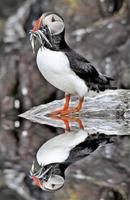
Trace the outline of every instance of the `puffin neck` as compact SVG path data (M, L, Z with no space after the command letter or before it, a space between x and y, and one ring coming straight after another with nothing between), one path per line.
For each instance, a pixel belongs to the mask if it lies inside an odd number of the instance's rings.
M53 169L53 174L55 174L63 177L64 178L65 178L65 174L63 173L65 173L65 169L68 167L62 163L59 164L58 162L57 165L56 163Z
M52 45L52 47L51 47L47 44L46 43L46 47L52 50L57 51L61 51L61 50L66 48L67 45L64 38L65 33L63 30L63 32L57 35L52 35L50 40L52 41L50 41Z

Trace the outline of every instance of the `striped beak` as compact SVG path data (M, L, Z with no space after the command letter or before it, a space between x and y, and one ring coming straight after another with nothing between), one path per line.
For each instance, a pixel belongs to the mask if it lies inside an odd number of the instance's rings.
M32 31L30 31L30 40L33 52L34 54L35 52L35 44L37 39L38 41L40 44L40 45L44 47L45 42L46 43L50 45L51 48L52 46L52 45L49 41L46 36L43 32L44 31L38 30L34 32Z
M41 46L44 46L45 42L46 43L50 45L50 47L52 47L51 43L50 43L45 34L46 30L45 31L43 27L43 30L40 30L40 29L42 22L43 16L40 17L40 18L35 21L33 28L30 32L30 40L33 51L35 54L35 44L37 39Z

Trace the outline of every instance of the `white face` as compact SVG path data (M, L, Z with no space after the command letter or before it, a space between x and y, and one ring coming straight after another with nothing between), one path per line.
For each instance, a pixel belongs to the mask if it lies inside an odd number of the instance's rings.
M46 183L45 180L42 184L41 190L42 189L46 191L54 191L58 190L62 187L63 187L65 179L64 181L64 178L58 175L52 175L48 180Z
M44 14L43 16L43 20L42 21L43 25L47 25L49 30L51 31L49 32L53 35L57 35L63 31L64 29L64 22L58 15L54 14L51 14L49 15L44 18Z
M33 51L34 53L35 51L35 43L36 39L38 40L41 46L44 46L45 42L51 47L52 47L52 45L51 43L44 32L45 30L46 32L45 28L44 30L45 26L47 26L49 30L49 34L53 35L57 35L63 32L64 28L65 28L64 26L64 22L62 18L57 14L53 13L46 13L44 14L36 20L32 29L30 32L30 39Z

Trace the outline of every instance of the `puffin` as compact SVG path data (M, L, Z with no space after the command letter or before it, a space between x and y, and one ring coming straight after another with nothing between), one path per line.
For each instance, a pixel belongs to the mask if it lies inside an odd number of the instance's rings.
M43 76L47 81L58 89L65 93L65 102L63 107L49 114L56 115L67 115L71 113L78 112L80 111L83 105L85 94L86 96L90 89L98 92L103 91L110 88L110 85L113 78L104 75L97 70L87 59L80 55L71 48L70 48L65 39L65 24L63 19L58 13L52 12L46 12L41 15L35 22L30 33L30 39L33 51L36 53L36 61L38 68ZM79 97L79 101L77 105L73 108L69 108L70 96L75 95Z
M81 129L75 130L70 132L66 132L52 138L40 146L36 154L36 156L32 164L30 172L30 175L32 179L34 184L40 188L45 191L53 192L60 189L64 186L65 180L65 172L68 167L72 164L88 156L95 151L100 147L106 144L112 143L114 140L115 135L107 135L98 132L91 135L85 130Z

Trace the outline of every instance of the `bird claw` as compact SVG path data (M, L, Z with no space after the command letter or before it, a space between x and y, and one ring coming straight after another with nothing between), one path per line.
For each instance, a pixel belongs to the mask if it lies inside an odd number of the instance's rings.
M76 108L72 109L60 109L50 113L49 115L51 116L58 115L64 116L78 111L78 109Z
M81 120L81 119L74 117L65 116L61 116L51 115L50 117L55 120L58 120L63 121L64 125L65 125L65 129L66 131L70 131L70 126L69 122L76 122L77 123L79 128L82 129L84 129L84 126Z
M66 107L66 104L63 109L60 109L51 113L50 112L50 116L58 115L65 116L73 113L78 112L81 110L83 102L84 99L82 98L80 98L80 101L78 105L77 106L77 107L70 109L68 107L68 103Z
M49 115L52 116L62 114L60 113L64 110L60 109L55 111L50 113Z
M69 114L77 112L79 110L76 108L72 109L66 110L62 110L60 114L63 115L69 115Z

